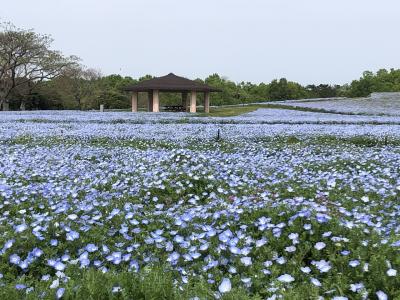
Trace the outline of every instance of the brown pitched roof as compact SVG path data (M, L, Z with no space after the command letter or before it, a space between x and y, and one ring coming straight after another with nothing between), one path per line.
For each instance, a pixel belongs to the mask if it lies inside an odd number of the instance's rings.
M222 90L211 87L205 84L190 80L176 75L172 73L168 74L168 75L147 80L142 81L130 86L124 88L125 91L146 92L146 91L155 90L173 92L188 92L192 91L203 92L218 92Z

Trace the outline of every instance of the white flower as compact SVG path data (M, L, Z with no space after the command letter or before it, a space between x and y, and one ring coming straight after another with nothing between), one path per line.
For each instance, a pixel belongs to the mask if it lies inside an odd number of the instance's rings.
M361 199L364 203L368 203L369 201L369 197L368 196L363 196Z
M67 218L71 220L75 220L79 217L75 214L71 214L70 216L69 214Z
M122 291L122 288L118 286L116 286L112 288L112 293L118 293Z
M349 262L349 266L354 267L356 267L360 265L360 262L357 260L353 260Z
M314 247L316 250L321 250L325 248L326 246L327 245L323 242L317 242Z
M300 268L302 272L307 273L307 274L311 272L311 268L307 267L302 267Z
M59 285L59 279L55 279L50 286L51 289L57 288Z
M230 280L227 278L223 278L222 282L221 283L218 288L220 293L226 293L232 290L230 289L232 288Z
M380 290L381 291L376 292L376 294L379 300L387 300L388 298L388 297L384 292Z
M365 263L363 267L363 271L366 272L368 272L369 268L369 263Z
M388 269L390 270L386 270L388 271L386 272L388 276L393 277L397 275L397 270L393 269Z
M354 292L358 292L364 288L364 284L362 283L358 283L354 284L350 284L350 290Z
M321 283L318 279L314 278L312 278L310 279L312 284L314 284L314 285L319 287L323 285Z
M293 276L292 278L292 276L288 274L285 274L280 276L276 279L281 282L288 283L293 282L295 280Z
M288 246L290 247L286 247L285 250L287 252L291 253L296 251L296 247L294 246Z

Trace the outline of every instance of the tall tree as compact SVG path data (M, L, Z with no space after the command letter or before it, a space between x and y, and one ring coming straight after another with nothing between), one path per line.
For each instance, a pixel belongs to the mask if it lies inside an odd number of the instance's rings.
M64 69L62 73L55 81L60 93L67 97L70 96L75 103L77 108L81 110L83 107L83 102L85 98L92 96L95 94L96 89L95 82L101 78L101 73L94 69L87 68L82 65L75 64Z
M61 52L50 49L53 39L48 35L37 34L32 30L26 30L20 29L9 23L3 23L0 26L0 104L4 110L8 110L11 101L10 96L15 90L20 89L24 93L29 93L39 83L45 80L49 80L59 76L66 67L76 64L77 58L73 56L67 57L63 56ZM24 101L21 106L24 107Z

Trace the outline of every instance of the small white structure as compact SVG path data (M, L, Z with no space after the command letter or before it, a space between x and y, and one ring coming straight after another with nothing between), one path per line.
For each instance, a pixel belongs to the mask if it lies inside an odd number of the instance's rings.
M100 112L104 112L104 104L101 104L100 107Z

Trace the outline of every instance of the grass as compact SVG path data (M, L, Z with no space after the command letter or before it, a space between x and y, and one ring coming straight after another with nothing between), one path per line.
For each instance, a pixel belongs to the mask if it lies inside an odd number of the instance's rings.
M274 103L267 103L263 104L240 105L234 106L227 106L213 107L210 109L210 113L206 114L207 113L199 113L198 116L217 117L230 117L237 116L242 114L249 113L261 108L268 109L279 109L300 111L307 112L326 113L330 113L342 115L365 115L367 114L348 112L339 112L331 110L313 108L299 107L287 105L278 104Z
M263 108L263 105L239 105L237 106L228 106L214 107L210 108L210 113L206 114L207 113L199 113L199 116L216 117L230 117L252 112L260 108Z

